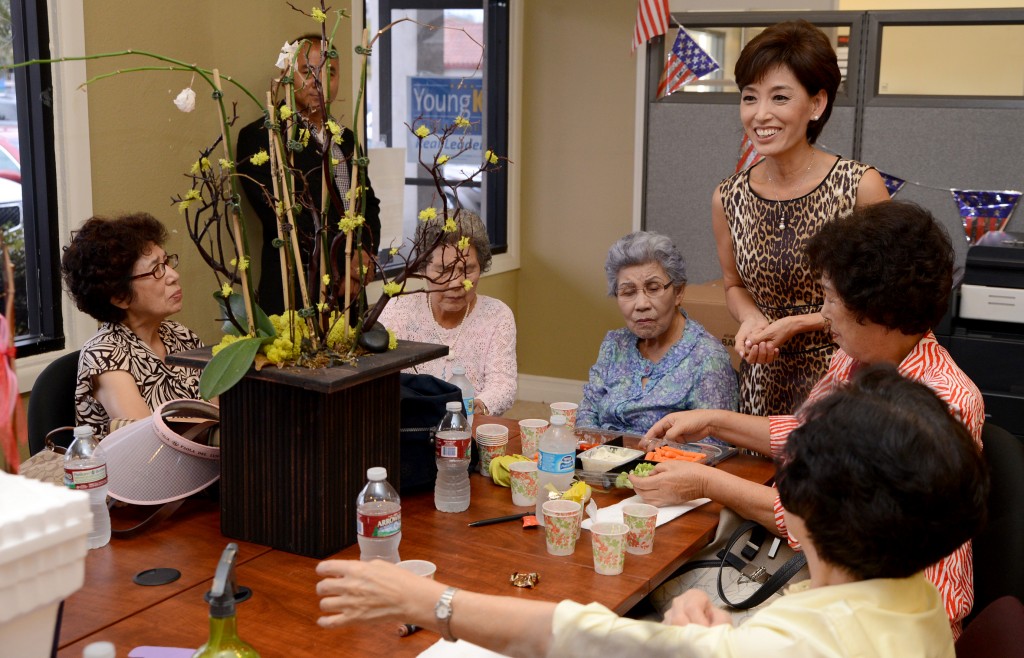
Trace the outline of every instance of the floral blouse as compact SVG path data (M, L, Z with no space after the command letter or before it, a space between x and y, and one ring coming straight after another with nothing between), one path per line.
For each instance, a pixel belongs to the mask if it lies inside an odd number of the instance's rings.
M681 337L656 364L641 355L637 345L637 337L626 328L609 331L601 345L597 361L591 369L588 383L584 385L584 398L577 411L577 427L590 427L642 434L668 413L698 408L736 410L738 402L737 377L725 347L698 322L688 318ZM641 382L647 377L646 386Z

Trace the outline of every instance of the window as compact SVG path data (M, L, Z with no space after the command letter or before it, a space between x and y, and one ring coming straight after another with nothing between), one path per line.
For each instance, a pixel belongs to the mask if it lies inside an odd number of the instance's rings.
M438 207L433 181L418 163L416 145L406 127L419 117L447 124L462 112L474 123L463 143L470 148L444 166L446 178L453 181L465 180L478 167L487 148L505 156L508 152L508 3L502 0L369 0L366 13L374 30L406 16L424 24L452 29L426 30L413 25L400 25L386 33L377 44L368 92L367 133L369 147L404 147L404 195L400 222L382 226L382 248L407 242L416 230L418 210L431 205ZM475 177L459 188L459 201L464 208L479 213L488 228L494 253L503 253L507 248L507 168L497 172ZM475 41L485 45L483 54Z
M0 72L0 223L15 266L15 310L18 353L22 356L62 348L64 344L57 254L56 206L52 94L49 66L35 66ZM0 60L5 64L49 57L49 38L45 0L0 0Z

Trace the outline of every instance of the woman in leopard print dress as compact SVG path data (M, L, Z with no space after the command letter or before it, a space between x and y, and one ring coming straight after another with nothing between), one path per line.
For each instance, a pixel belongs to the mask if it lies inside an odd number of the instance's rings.
M824 223L847 214L855 207L889 199L881 174L868 166L828 154L812 146L829 118L841 77L834 51L827 36L808 22L801 20L772 25L746 45L736 63L735 76L741 97L740 113L744 131L764 160L720 183L712 199L713 226L726 289L727 307L739 324L735 348L743 359L740 372L740 413L761 415L793 413L826 370L834 348L820 311L824 293L805 262L804 245Z

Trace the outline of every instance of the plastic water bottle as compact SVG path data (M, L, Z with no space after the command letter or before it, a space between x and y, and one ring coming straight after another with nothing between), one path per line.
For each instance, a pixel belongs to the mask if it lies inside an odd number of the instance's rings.
M461 412L462 404L458 402L447 402L446 413L439 426L435 435L435 452L437 471L434 496L436 510L443 512L461 512L468 509L470 501L470 485L468 469L471 456L472 442L472 435L467 421Z
M88 535L88 548L93 549L103 547L109 542L111 534L109 512L106 501L108 486L106 458L100 445L93 435L93 429L89 426L79 426L74 429L74 438L65 455L64 472L64 483L68 488L86 491L89 495L92 515L92 528Z
M452 375L448 381L452 384L458 386L462 392L464 411L470 431L472 430L474 423L475 390L472 383L466 375L466 370L464 366L457 364L452 367Z
M361 553L360 558L364 561L379 559L394 563L400 562L399 547L401 539L401 509L400 498L397 492L387 480L387 470L382 467L372 467L367 470L368 482L357 497L357 538Z
M574 432L567 426L565 416L553 414L550 418L550 426L540 437L538 449L539 453L538 466L538 494L535 514L540 525L544 525L542 506L549 498L546 486L550 483L560 491L565 491L570 487L575 471L575 464L577 441Z

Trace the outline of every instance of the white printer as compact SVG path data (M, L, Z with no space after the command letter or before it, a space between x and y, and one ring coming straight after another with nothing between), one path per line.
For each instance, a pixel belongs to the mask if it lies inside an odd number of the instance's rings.
M960 303L958 316L963 319L1024 324L1024 234L1004 232L995 240L971 247L968 251L963 284L960 291Z

